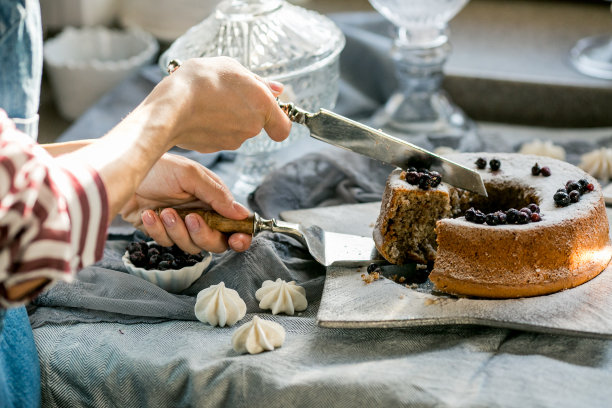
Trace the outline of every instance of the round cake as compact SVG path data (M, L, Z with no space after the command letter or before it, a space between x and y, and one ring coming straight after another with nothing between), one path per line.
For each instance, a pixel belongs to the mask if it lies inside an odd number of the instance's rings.
M513 154L467 153L446 156L451 160L479 171L487 188L488 198L443 184L435 188L422 189L406 182L406 173L398 169L390 175L384 195L380 213L374 231L374 240L379 251L388 261L398 264L413 261L421 262L435 260L430 278L437 290L452 294L493 298L510 298L542 295L577 286L593 278L605 269L612 256L609 234L609 225L600 186L594 178L571 164L547 157ZM494 226L482 220L483 214L497 214L520 210L531 205L537 205L538 214L524 223L504 222ZM568 181L588 181L589 189L582 185L578 199L574 192L571 203L554 196L560 188L571 192L573 187L566 188ZM536 163L547 170L534 176L531 169ZM498 170L491 170L490 159L497 159L501 165ZM475 164L478 158L484 158L485 168L479 170ZM474 214L474 210L481 215L477 221L471 216L466 219L465 213Z

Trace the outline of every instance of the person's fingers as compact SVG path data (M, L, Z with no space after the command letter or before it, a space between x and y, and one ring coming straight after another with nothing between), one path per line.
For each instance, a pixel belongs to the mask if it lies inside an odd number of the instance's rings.
M252 240L252 236L247 234L241 233L236 233L229 236L228 243L231 249L237 252L241 252L245 251L250 247Z
M200 168L201 176L197 186L200 188L195 191L196 198L208 204L213 209L222 215L228 218L239 220L245 219L250 215L250 211L235 200L229 189L215 173L203 166Z
M173 245L173 242L166 232L163 223L156 213L152 210L144 210L141 216L142 226L145 232L159 244L167 247Z
M275 97L277 97L281 95L284 89L284 85L280 82L263 78L256 74L253 74L256 79L264 84L272 93Z
M264 126L264 128L270 138L275 141L279 142L287 138L291 129L292 123L275 101L270 110L268 117Z
M276 81L271 80L267 80L266 82L273 93L275 97L277 97L281 95L284 89L284 84L281 83Z
M199 253L203 248L193 242L185 222L180 218L175 210L170 208L167 208L161 211L160 216L169 238L180 248L184 251L193 254Z
M192 242L199 247L215 253L222 253L228 249L228 244L224 235L220 232L212 229L208 226L200 215L192 213L185 216L185 223Z

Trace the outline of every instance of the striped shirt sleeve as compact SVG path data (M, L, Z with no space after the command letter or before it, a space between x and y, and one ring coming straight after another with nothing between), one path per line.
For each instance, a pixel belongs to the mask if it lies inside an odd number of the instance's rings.
M5 288L20 282L36 278L47 278L51 283L16 302L11 302L3 295L5 290L0 290L0 306L6 307L25 303L59 280L70 281L78 270L101 259L109 220L108 202L105 188L98 174L84 163L75 163L53 158L41 147L15 128L9 120L0 118L0 188L0 287Z

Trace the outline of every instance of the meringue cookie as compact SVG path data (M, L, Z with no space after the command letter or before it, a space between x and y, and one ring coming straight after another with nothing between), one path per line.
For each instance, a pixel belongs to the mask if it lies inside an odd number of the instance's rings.
M263 309L271 309L272 314L285 313L289 315L293 315L295 311L302 311L306 309L308 304L305 294L305 290L303 287L296 285L295 281L287 282L279 278L275 281L267 280L263 282L262 287L255 292L256 299L260 301L259 307Z
M561 160L565 160L566 154L564 148L560 146L554 144L550 141L542 141L537 139L532 142L528 143L524 143L520 148L519 153L524 154L530 154L550 157Z
M208 323L213 326L231 326L244 317L247 309L245 302L240 297L237 291L225 287L224 281L216 285L213 285L203 290L198 293L194 311L197 318L204 323Z
M596 178L605 181L612 178L612 149L603 147L602 148L592 151L581 156L581 162L578 166Z
M261 319L257 316L254 316L251 322L246 323L236 330L232 337L232 347L236 352L241 353L257 354L263 351L271 351L278 347L282 346L284 342L286 334L284 329L279 323Z
M458 151L450 147L446 146L439 146L433 150L433 154L434 153L438 155L443 156L455 153L459 152Z

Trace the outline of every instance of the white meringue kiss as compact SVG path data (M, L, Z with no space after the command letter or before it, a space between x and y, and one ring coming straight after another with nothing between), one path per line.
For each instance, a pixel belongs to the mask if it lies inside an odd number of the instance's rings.
M578 166L596 178L605 182L606 181L612 178L612 149L603 147L602 148L592 151L581 156L581 164Z
M235 351L239 353L243 353L256 354L265 351L271 351L278 347L282 346L284 342L286 334L284 329L279 323L261 319L255 315L252 320L238 328L232 336L232 346Z
M245 303L240 297L237 291L225 287L224 281L216 285L213 285L203 290L198 293L194 311L197 318L204 323L208 323L213 326L231 326L244 317L247 309Z
M297 311L302 311L306 309L308 304L305 294L305 290L303 287L296 285L295 281L287 282L279 278L274 281L268 280L264 281L261 288L257 290L255 295L257 300L260 301L259 307L263 309L271 309L272 314L285 313L292 316Z
M525 143L520 147L519 153L524 154L530 154L550 157L561 160L565 160L566 154L565 149L562 147L554 144L550 141L542 141L537 139L531 142Z

